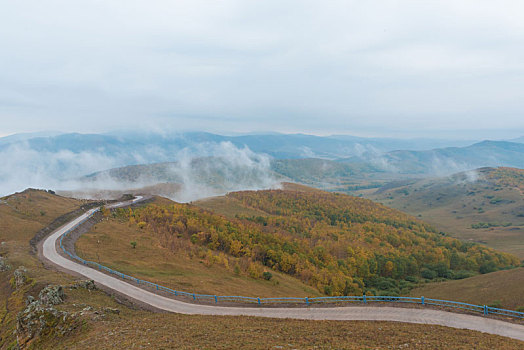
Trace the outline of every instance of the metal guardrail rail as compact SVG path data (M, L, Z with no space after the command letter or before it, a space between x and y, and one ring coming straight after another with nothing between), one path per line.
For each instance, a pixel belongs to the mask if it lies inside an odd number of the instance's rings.
M62 243L64 237L94 215L100 208L96 208L91 214L68 230L60 237L60 248L72 259L79 261L85 265L89 265L98 270L107 272L125 280L128 280L139 285L148 286L155 290L160 291L179 297L185 297L194 301L205 300L216 303L223 302L227 302L248 303L262 305L283 303L290 304L303 304L307 305L331 303L353 302L366 304L370 302L386 302L407 303L445 307L460 309L480 313L484 315L498 315L520 319L524 319L524 312L498 308L485 305L478 305L460 302L420 297L386 296L371 296L367 295L355 296L300 297L276 297L268 298L237 296L227 296L192 293L174 290L164 286L137 278L112 269L98 263L86 260L66 250Z

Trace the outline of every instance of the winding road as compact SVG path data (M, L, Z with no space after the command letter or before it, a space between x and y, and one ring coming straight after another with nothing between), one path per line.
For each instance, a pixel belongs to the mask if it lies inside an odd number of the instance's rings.
M162 310L184 314L215 315L234 315L315 320L348 320L391 321L422 324L430 324L478 331L512 338L524 341L524 325L516 324L479 316L455 313L431 309L416 309L393 307L358 307L354 306L321 308L311 307L277 308L213 306L188 303L158 295L84 265L68 259L59 254L57 242L64 233L85 219L97 209L91 209L74 220L56 230L46 238L41 246L41 254L46 260L59 267L92 280L129 298ZM131 201L106 206L110 208L123 207L142 200L142 197L138 197Z

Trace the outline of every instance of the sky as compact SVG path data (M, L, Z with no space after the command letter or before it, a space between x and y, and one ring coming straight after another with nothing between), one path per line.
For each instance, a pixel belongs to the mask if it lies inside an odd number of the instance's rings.
M203 1L199 0L149 1L55 1L0 0L0 135L47 130L99 132L115 129L198 130L226 133L266 131L401 137L456 137L509 138L524 135L524 2L499 0L379 1L272 1Z

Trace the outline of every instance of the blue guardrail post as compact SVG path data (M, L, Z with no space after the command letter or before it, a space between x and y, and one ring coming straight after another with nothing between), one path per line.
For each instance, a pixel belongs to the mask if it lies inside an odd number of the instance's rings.
M424 296L421 296L421 304L424 305L425 305L425 301Z
M196 300L196 297L194 292L193 295L193 300Z
M261 302L260 298L256 298L258 299L258 303L260 306Z
M214 297L215 301L216 304L218 301L216 294Z
M484 315L488 315L488 308L485 304L483 307L484 307Z
M366 298L366 294L363 294L363 301L366 305L367 301Z
M308 297L305 297L305 301L307 305L309 305L309 301Z

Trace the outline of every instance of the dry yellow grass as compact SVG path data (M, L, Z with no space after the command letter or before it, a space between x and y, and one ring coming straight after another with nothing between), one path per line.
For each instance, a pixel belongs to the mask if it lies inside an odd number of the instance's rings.
M227 317L193 316L150 312L127 307L102 291L88 291L84 289L66 290L66 302L56 308L73 312L79 312L88 305L95 309L80 317L82 325L71 334L61 337L41 340L35 343L35 349L113 349L117 348L176 349L209 349L218 348L229 349L244 348L263 349L280 348L355 349L413 347L420 349L438 349L442 348L457 349L523 349L524 343L506 338L469 331L435 326L382 322L356 322L282 320L245 317ZM12 270L0 273L0 294L1 318L7 315L0 326L0 349L7 349L15 340L13 332L16 326L16 315L23 306L26 294L37 295L41 287L49 283L70 283L73 278L65 274L46 269L30 252L28 241L38 230L58 216L77 208L81 202L39 193L33 193L26 197L19 197L18 210L26 209L26 215L0 206L1 240L7 243L2 246L2 253L11 264L22 262L29 267L29 274L35 282L17 293L13 291L8 282L12 275ZM103 312L104 307L119 308L120 315ZM40 215L39 209L48 210L45 216ZM94 311L106 314L100 318Z
M171 314L154 314L143 312L126 310L120 315L90 325L88 330L59 343L57 348L70 349L110 349L114 348L147 349L337 349L396 349L400 348L435 349L523 349L524 342L466 330L452 329L438 326L382 322L344 321L316 321L269 319L250 317L224 317L194 316Z
M6 258L8 262L13 268L9 271L0 273L0 308L2 323L0 327L0 343L3 348L14 341L13 331L16 327L16 315L25 305L25 293L37 294L40 289L47 284L69 283L73 277L51 270L45 269L43 265L31 251L29 240L41 229L52 222L55 218L79 208L83 203L79 201L52 195L43 191L28 190L3 198L0 204L0 241L3 242L0 247L0 255ZM14 269L22 265L28 269L28 275L31 279L31 283L19 291L14 291L9 283Z
M41 229L48 225L57 217L72 211L80 207L85 202L53 195L43 191L33 190L26 190L26 191L2 198L3 203L0 204L0 241L5 242L0 249L0 253L7 256L10 262L15 268L20 265L23 265L31 270L42 267L41 263L34 254L30 254L29 240ZM53 280L57 274L54 272L45 270L45 275L47 279Z
M515 310L517 308L524 307L524 268L511 269L513 270L500 271L472 277L466 279L427 284L419 288L413 289L409 295L420 297L422 295L429 298L444 299L466 302L482 305L488 305L492 304L496 301L500 301L501 307Z
M472 182L463 180L454 181L450 178L424 179L413 183L381 191L361 192L365 197L416 216L456 238L485 244L493 248L513 254L524 260L524 221L522 210L524 199L522 192L518 187L503 180L491 179L488 174L493 174L488 169L486 174L479 176L487 177L489 181ZM472 225L480 222L501 223L512 223L507 227L493 227L486 229L473 229ZM524 170L518 169L512 169L522 174ZM494 172L502 171L499 169Z
M161 246L155 236L137 228L136 225L130 225L114 219L109 219L97 224L91 231L83 235L76 243L77 254L85 259L98 262L121 272L171 288L183 291L205 294L259 296L263 297L276 296L317 296L321 294L313 288L304 284L300 281L287 275L272 271L273 277L270 281L255 279L242 274L236 275L232 266L228 268L216 264L209 267L205 266L202 259L197 256L190 257L183 252L173 253ZM135 249L131 245L131 241L137 242Z

